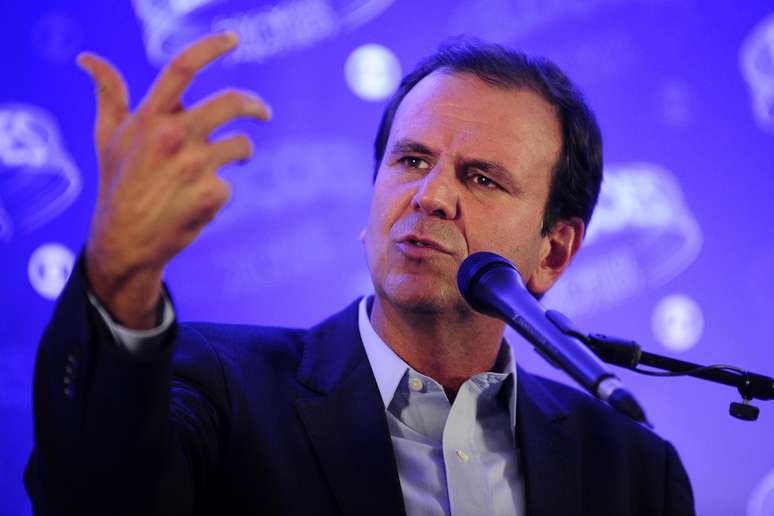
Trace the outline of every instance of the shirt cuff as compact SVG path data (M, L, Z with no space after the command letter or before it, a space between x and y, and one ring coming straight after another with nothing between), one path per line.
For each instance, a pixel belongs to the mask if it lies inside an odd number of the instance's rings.
M164 334L173 324L175 320L175 313L171 302L165 291L162 290L163 313L160 324L154 328L146 330L134 330L123 326L114 320L92 292L86 291L90 302L100 315L113 337L117 345L131 355L151 354L160 350L165 341Z

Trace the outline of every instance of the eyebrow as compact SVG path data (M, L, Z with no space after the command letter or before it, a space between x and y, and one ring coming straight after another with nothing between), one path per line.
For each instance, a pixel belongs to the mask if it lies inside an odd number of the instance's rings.
M390 150L390 156L407 153L415 153L430 156L435 156L436 152L427 146L419 142L406 138L404 138L397 141Z

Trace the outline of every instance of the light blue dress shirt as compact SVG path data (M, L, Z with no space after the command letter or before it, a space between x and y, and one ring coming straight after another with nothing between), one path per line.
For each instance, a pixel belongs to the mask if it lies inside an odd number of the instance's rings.
M359 305L359 331L382 398L397 464L407 516L430 515L478 516L485 515L524 515L524 484L518 466L518 457L515 443L516 373L509 344L504 341L492 372L477 374L464 383L451 404L439 383L411 368L385 344L370 324L366 297Z

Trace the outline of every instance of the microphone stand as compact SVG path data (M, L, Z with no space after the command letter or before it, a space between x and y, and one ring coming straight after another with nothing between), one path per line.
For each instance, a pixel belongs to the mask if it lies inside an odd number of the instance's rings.
M604 362L623 367L638 373L653 376L690 376L737 388L742 397L742 403L732 402L729 409L730 415L738 419L749 421L758 420L759 408L750 404L753 399L764 400L774 400L774 378L750 372L734 366L722 364L706 366L644 351L637 342L598 334L583 334L574 327L567 317L555 310L548 310L545 315L562 333L579 339ZM660 369L665 372L640 369L639 365Z

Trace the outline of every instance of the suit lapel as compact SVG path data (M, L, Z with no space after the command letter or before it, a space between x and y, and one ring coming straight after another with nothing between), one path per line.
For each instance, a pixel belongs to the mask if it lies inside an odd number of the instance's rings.
M517 423L516 427L525 482L525 493L527 512L530 516L549 516L559 514L566 516L582 514L582 497L580 472L581 462L580 446L567 429L568 412L554 396L533 376L519 367L517 374Z
M298 379L304 387L296 403L296 408L329 483L344 514L404 515L403 499L394 455L380 395L360 340L357 323L357 302L340 314L333 317L310 331L306 339Z

